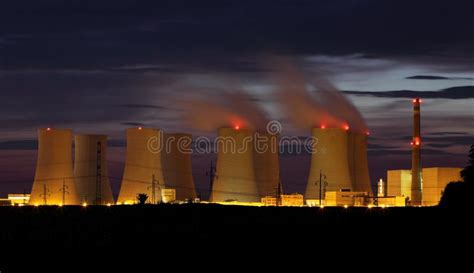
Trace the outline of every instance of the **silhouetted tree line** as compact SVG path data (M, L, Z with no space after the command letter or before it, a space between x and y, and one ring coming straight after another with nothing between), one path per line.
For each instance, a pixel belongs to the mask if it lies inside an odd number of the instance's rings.
M440 201L439 206L443 207L456 208L474 208L474 147L473 143L470 148L469 155L469 164L461 172L461 176L463 181L459 181L451 182L447 185L445 189L442 197Z

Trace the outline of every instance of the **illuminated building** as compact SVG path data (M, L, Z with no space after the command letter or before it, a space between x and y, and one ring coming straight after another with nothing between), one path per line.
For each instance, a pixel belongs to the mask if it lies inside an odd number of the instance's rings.
M79 204L80 203L75 184L73 172L72 155L72 131L67 129L54 129L48 128L38 130L38 156L34 180L29 202L30 204L51 205L56 205L60 204L67 205Z
M80 202L84 202L103 205L114 202L111 189L108 175L107 156L107 136L103 135L75 135L75 153L74 172L76 187L79 196Z
M30 198L30 194L8 194L8 200L10 200L12 204L26 204L28 203Z
M177 191L174 189L162 189L161 192L161 201L164 203L170 203L176 201L176 199Z
M411 174L411 170L387 170L387 196L402 196L411 198L411 185L412 179Z
M273 196L266 196L261 198L261 203L265 206L278 206L278 198Z
M301 194L293 193L295 194L285 194L280 196L281 202L281 206L303 206L304 204L304 196Z
M461 181L460 172L462 170L461 168L439 167L435 167L431 168L422 168L423 182L423 206L431 206L438 205L441 197L446 186L450 182Z
M355 199L358 197L363 197L365 198L368 194L367 192L363 192L341 191L328 191L327 193L326 191L326 196L324 205L327 206L354 206L355 204Z

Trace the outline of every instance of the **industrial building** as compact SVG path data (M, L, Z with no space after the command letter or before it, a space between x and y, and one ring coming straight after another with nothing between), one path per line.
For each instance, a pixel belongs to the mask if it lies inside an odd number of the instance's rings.
M302 194L294 193L292 194L281 194L279 197L271 196L262 197L261 200L262 205L267 206L304 206L304 197Z
M423 192L422 199L424 206L431 206L438 205L439 202L446 186L450 182L457 181L461 181L460 173L462 169L461 168L441 167L434 167L432 168L423 168L422 170L423 184L422 182L423 188L422 187Z
M326 196L324 204L326 206L352 206L356 205L356 198L359 197L365 198L369 194L366 192L358 192L338 191L328 191L327 193L326 191ZM359 205L363 205L363 202L362 204Z
M354 187L351 179L350 162L356 162L358 159L350 159L349 152L349 133L346 129L338 128L312 128L312 135L317 141L312 148L313 149L309 174L305 196L306 199L320 199L320 188L322 191L321 195L324 200L323 191L338 191L343 190L348 191L352 191Z
M241 128L220 128L218 131L217 145L218 155L217 163L210 200L213 202L233 201L246 202L260 202L254 167L253 131Z
M120 204L132 204L137 202L136 198L138 193L146 193L149 197L147 202L152 203L158 203L161 199L161 188L164 184L161 161L161 154L163 137L163 133L160 129L140 128L131 128L126 131L127 137L126 160L123 178L117 202Z
M421 168L423 180L422 178L422 186L421 190L422 194L422 205L429 206L437 205L439 202L445 187L449 182L461 180L460 174L461 168L442 167ZM387 196L390 197L399 196L404 197L408 197L411 205L412 191L411 187L412 185L412 177L411 170L387 170Z
M47 128L38 130L38 156L34 180L30 197L29 204L52 205L70 205L79 204L79 197L77 193L73 172L72 153L72 131L68 129L55 129Z
M280 180L279 150L279 144L278 146L279 137L278 135L265 133L258 133L255 138L254 165L255 173L259 195L260 197L273 196L277 194L281 194L282 190Z
M387 181L386 185L387 189L387 196L402 196L411 198L411 185L412 181L411 170L387 170Z
M87 203L99 205L114 203L108 175L107 156L107 135L75 135L75 151L74 174L77 192L81 203Z

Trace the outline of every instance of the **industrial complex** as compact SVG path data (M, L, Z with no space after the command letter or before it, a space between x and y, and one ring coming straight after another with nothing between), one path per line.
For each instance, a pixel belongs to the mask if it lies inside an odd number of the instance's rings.
M250 128L230 127L218 128L215 141L217 153L217 164L215 173L211 177L211 193L208 201L199 199L194 180L191 156L192 150L192 135L181 133L167 133L159 129L137 127L126 130L126 160L118 199L114 200L109 179L107 164L107 135L74 135L70 129L45 128L38 131L38 156L35 177L30 194L11 194L1 202L16 205L93 205L134 204L138 202L138 195L144 194L148 197L146 202L151 204L190 201L259 206L383 206L436 206L448 182L460 180L460 168L435 167L421 168L421 132L420 115L421 99L415 98L413 102L412 170L387 170L387 181L379 180L376 185L371 182L367 157L367 141L369 133L351 130L347 124L338 128L324 125L311 129L311 136L316 140L311 147L311 161L305 193L284 193L280 176L279 149L279 134L257 132ZM74 149L74 162L72 155Z

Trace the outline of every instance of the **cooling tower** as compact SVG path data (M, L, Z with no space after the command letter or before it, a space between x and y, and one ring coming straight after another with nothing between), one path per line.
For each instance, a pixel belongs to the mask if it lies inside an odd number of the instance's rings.
M255 177L254 164L253 141L252 131L247 129L219 128L217 142L218 153L217 166L210 201L219 202L233 200L245 202L255 202L260 201Z
M366 192L371 196L372 191L369 172L367 156L367 134L360 133L354 132L350 132L349 137L349 165L351 177L353 184L353 190L357 192Z
M57 205L61 204L68 205L79 204L79 199L77 193L73 175L72 154L72 131L64 129L49 129L40 129L38 132L38 156L34 182L29 203L34 205L38 204Z
M277 194L278 187L280 187L280 193L281 193L279 169L279 148L278 144L279 136L274 134L262 133L257 133L254 142L254 167L258 190L260 197L271 196L276 196Z
M322 198L324 198L324 192L330 191L353 190L349 165L348 155L349 147L349 134L347 130L336 128L312 128L312 136L318 140L313 147L313 150L309 175L305 196L306 199L320 199L320 170L323 175L323 181L325 180L327 184L325 191L323 190Z
M76 187L80 201L92 204L106 204L114 202L108 177L107 156L107 136L103 135L75 135L75 153L74 172Z
M191 153L192 135L188 134L164 134L164 148L161 154L161 161L165 188L172 188L176 190L176 199L179 200L192 199L196 198L196 194L192 171Z
M161 201L161 191L160 189L163 185L163 179L160 154L163 134L161 130L145 128L140 128L127 129L127 139L126 160L122 184L117 202L129 204L137 202L137 194L144 193L148 195L147 203L155 203Z

